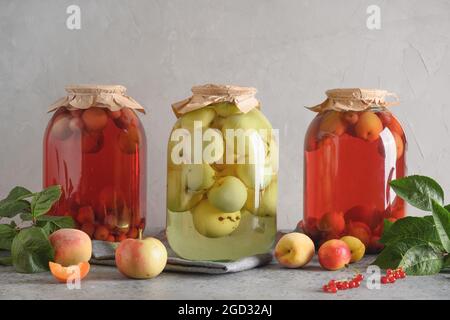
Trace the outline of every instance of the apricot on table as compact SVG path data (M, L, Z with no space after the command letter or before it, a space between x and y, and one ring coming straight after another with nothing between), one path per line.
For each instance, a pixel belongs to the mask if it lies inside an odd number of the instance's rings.
M340 113L341 112L333 111L328 111L328 112L324 114L319 127L319 135L334 135L339 136L343 134L346 130L346 124L342 119Z
M95 217L94 212L91 206L84 206L79 208L78 213L76 217L76 221L80 224L82 225L86 223L94 223Z
M302 267L310 262L313 257L315 253L315 247L313 241L306 235L302 233L297 232L294 232L283 235L277 243L274 252L275 257L282 266L289 268L298 268Z
M340 239L340 240L344 241L349 246L351 254L351 263L357 262L361 260L364 256L366 250L366 246L363 244L361 240L355 237L351 236L345 236Z
M105 240L107 240L110 233L108 228L107 227L103 225L98 225L96 229L94 234L94 238L97 240L107 241Z
M70 137L72 133L70 126L71 116L67 113L61 113L57 115L56 115L53 121L52 127L50 132L51 136L55 137L60 140L64 140Z
M86 261L87 262L81 262L75 265L65 267L60 264L52 262L49 262L49 267L52 274L59 282L63 283L67 283L67 281L73 278L77 277L81 280L85 278L89 272L90 268L90 264Z
M49 240L54 250L54 262L55 262L64 266L76 265L81 262L86 262L90 260L92 253L92 245L91 240L87 234L80 230L63 228L54 232L49 236Z
M91 107L83 112L82 117L84 123L87 130L90 131L99 131L103 130L106 126L108 121L108 117L107 114L103 108L95 107Z
M381 121L378 116L374 113L370 111L364 111L359 117L359 119L355 126L355 132L358 137L364 139L368 141L374 141L378 139L380 134L383 129L383 125Z
M138 150L139 144L141 139L139 130L134 126L130 126L129 128L120 132L118 140L119 146L122 152L126 153L127 154L134 154Z
M325 269L335 271L343 268L350 263L351 259L351 252L349 246L345 242L341 240L334 239L327 241L321 245L318 251L318 256L320 265Z

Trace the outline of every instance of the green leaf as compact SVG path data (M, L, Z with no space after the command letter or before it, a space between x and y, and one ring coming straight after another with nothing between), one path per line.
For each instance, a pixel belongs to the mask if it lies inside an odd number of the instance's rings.
M7 199L1 201L0 204L0 217L4 217L11 218L20 213L26 212L29 211L30 207L30 203L28 201L24 200L5 200Z
M12 264L12 257L9 255L5 256L0 256L0 265L5 266L11 266Z
M60 198L61 194L61 185L54 185L56 186L51 186L36 194L33 198L31 202L31 210L32 216L36 218L47 213L51 208L56 201Z
M0 224L0 249L9 250L11 250L12 241L17 234L17 232L15 228L9 225L4 224Z
M390 184L398 196L406 201L413 206L426 211L431 211L432 209L430 201L432 199L436 201L437 203L442 205L444 200L444 193L440 185L434 180L425 176L414 175L391 181Z
M436 229L442 245L446 252L450 254L450 213L443 207L436 202L437 201L432 200L432 212Z
M37 218L36 226L43 228L45 232L49 235L57 230L64 228L74 228L75 224L71 216L51 216L45 215Z
M21 200L32 195L32 192L24 187L16 186L10 192L5 200Z
M448 211L450 211L450 204L445 206L443 207Z
M418 217L406 217L398 220L394 223L386 230L386 226L382 237L380 240L380 242L386 245L405 239L415 239L430 243L432 243L439 246L441 242L434 224L428 221L424 218Z
M48 263L54 259L54 251L48 239L47 235L43 229L38 227L32 227L21 230L18 235L14 238L11 250L12 260L16 271L22 273L28 273L43 272L49 269Z
M31 213L22 213L20 216L20 218L24 221L31 221L33 219L33 215L32 217Z
M444 257L442 253L433 245L423 241L415 239L403 239L403 240L393 243L386 247L378 256L374 263L376 265L384 269L390 268L394 269L402 266L409 275L429 275L439 273L443 266Z
M387 219L384 219L383 224L384 222L383 231L383 235L389 232L389 231L394 223L394 222L391 221Z
M444 259L444 264L443 268L447 268L446 269L450 268L450 255L447 255Z

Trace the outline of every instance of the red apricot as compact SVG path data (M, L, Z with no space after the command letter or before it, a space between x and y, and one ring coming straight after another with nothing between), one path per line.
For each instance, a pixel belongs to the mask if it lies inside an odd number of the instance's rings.
M102 225L98 225L96 229L94 234L94 238L97 240L101 240L106 241L108 238L109 234L109 230L106 226Z
M111 242L115 242L115 237L113 235L109 235L106 239L106 241Z
M125 130L121 131L119 135L119 141L118 141L121 151L127 154L134 154L137 150L139 146L140 140L141 139L139 130L136 127L132 126Z
M78 117L74 117L70 120L69 124L69 128L74 132L80 132L83 130L84 126L84 124L82 120Z
M328 270L338 270L344 267L351 262L351 252L349 246L345 242L341 240L334 239L327 241L321 245L318 251L318 256L320 265L324 268Z
M98 132L83 132L82 137L82 149L83 153L97 153L103 146L104 138L102 133Z
M76 219L77 222L81 224L88 223L94 223L94 221L95 219L93 210L91 206L86 206L79 208L78 213Z
M137 116L133 110L128 108L122 108L120 111L120 115L118 118L114 119L114 121L117 127L123 129L127 129L132 126L137 126L138 122L138 120Z
M379 135L383 129L382 121L376 116L376 114L370 111L364 111L360 116L358 121L355 126L355 132L358 137L370 141L374 141L379 138Z
M365 223L361 222L350 221L347 226L346 230L346 234L353 236L361 240L366 247L369 245L372 234L371 235L371 230Z
M380 236L372 236L368 247L368 252L371 253L376 253L381 251L384 247L384 245L378 240L380 240Z
M375 227L382 221L383 217L381 212L374 207L371 207L362 205L358 205L353 207L346 211L344 216L347 225L351 221L356 221L364 223L371 228Z
M349 124L353 125L357 123L359 118L359 116L357 112L351 111L347 111L342 114L342 118Z
M90 131L101 131L106 126L108 121L108 117L104 109L103 108L95 107L91 107L83 112L82 117L84 123L87 130Z
M133 238L134 239L138 238L139 234L139 230L135 227L134 227L132 228L131 228L127 234L128 239L129 238Z
M338 236L345 230L345 221L344 216L342 212L329 212L325 214L324 214L317 226L318 230L324 232Z
M84 110L80 109L72 109L74 110L70 110L70 115L71 113L72 117L76 117L77 118L81 117Z
M112 119L116 119L120 118L121 114L121 110L113 111L108 110L108 114Z
M95 227L93 223L88 223L90 222L82 224L82 225L80 229L83 231L91 238L93 237L95 231Z
M320 136L325 135L334 135L339 136L343 134L346 130L346 125L345 123L342 119L339 112L335 111L328 111L323 117L319 127L319 134Z
M51 136L56 138L60 140L64 140L70 137L72 133L72 131L69 126L71 118L69 114L67 113L60 113L54 118L51 130Z
M126 239L127 239L127 238L126 234L122 233L118 235L116 235L115 240L116 242L120 242Z

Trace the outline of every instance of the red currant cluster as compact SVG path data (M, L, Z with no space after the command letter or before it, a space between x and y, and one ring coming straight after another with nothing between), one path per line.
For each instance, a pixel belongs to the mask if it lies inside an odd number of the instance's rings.
M333 279L328 282L329 283L323 286L323 291L327 293L335 293L339 290L345 290L349 289L358 288L359 287L361 282L364 278L363 274L358 273L351 279L342 280L338 280L338 281Z
M406 273L401 267L395 270L389 269L386 270L386 275L381 277L381 283L384 284L395 283L397 279L402 279L406 278Z

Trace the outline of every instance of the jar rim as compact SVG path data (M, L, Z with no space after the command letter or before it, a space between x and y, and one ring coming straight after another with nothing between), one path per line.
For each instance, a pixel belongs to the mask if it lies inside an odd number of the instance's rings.
M66 92L70 94L85 94L106 93L115 93L124 94L127 90L125 86L119 85L98 85L86 84L83 84L79 85L69 85L65 87Z

